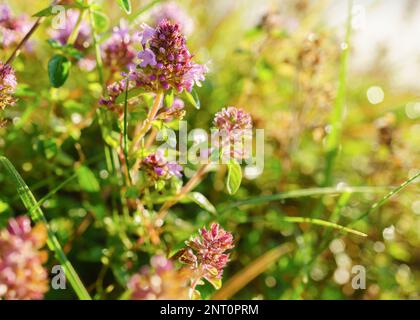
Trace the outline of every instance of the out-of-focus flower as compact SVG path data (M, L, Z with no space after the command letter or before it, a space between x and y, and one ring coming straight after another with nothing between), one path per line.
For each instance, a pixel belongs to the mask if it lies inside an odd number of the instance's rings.
M140 272L132 276L128 282L128 288L131 292L131 299L136 300L177 300L188 299L188 284L191 272L185 268L178 270L176 270L172 262L163 256L155 256L151 258L150 265L141 268Z
M174 176L181 177L182 175L181 171L183 170L182 166L181 166L174 162L169 162L165 157L162 152L158 151L155 153L149 154L143 161L143 166L146 172L149 176L155 182L161 180L168 180Z
M232 132L250 129L252 129L252 120L250 115L242 109L239 109L235 107L229 106L231 107L224 108L215 115L214 121L214 125L219 129L230 133Z
M166 108L161 112L158 114L157 118L166 122L169 122L174 120L175 119L182 120L185 115L185 111L184 109L185 105L183 100L179 98L174 98L174 100L171 106L167 108Z
M0 4L0 37L1 41L0 46L4 49L15 46L25 35L29 31L31 27L31 23L30 23L27 15L21 15L14 18L9 7L7 4Z
M249 113L246 112L242 109L230 106L216 113L213 123L218 130L217 134L218 138L219 146L222 150L224 155L229 155L236 159L246 158L250 153L252 145L246 143L252 134L252 119Z
M46 269L41 265L46 259L46 252L40 250L45 244L47 236L45 227L42 225L38 225L31 229L30 219L24 215L15 219L10 219L6 229L0 231L0 299L42 299L44 295L48 290L48 275Z
M123 93L126 90L127 80L126 78L119 81L114 82L107 86L107 91L108 97L106 98L102 97L99 102L100 105L106 106L112 108L115 103L115 101L119 95ZM131 84L129 81L129 89L131 88Z
M191 91L194 85L200 86L200 82L205 79L205 74L208 70L206 66L197 64L192 61L192 56L186 45L186 40L183 34L181 33L179 24L175 24L163 19L155 29L143 24L143 29L140 35L143 50L139 52L138 57L141 60L136 73L136 85L151 91L167 90L173 88L179 92L184 90Z
M190 16L174 1L165 2L155 7L152 12L153 25L156 26L162 21L165 20L171 21L170 22L179 24L182 32L186 35L188 35L192 33L194 26L194 22Z
M4 110L7 106L15 104L15 98L13 97L17 84L15 73L14 69L8 64L3 64L0 60L0 110Z
M103 59L104 65L109 67L114 72L127 67L134 63L132 62L136 56L136 52L133 47L133 42L135 41L135 37L130 34L130 30L126 21L121 20L120 25L113 28L112 36L102 45Z
M188 248L184 251L180 259L181 262L188 264L195 274L198 279L204 278L210 282L216 289L220 288L223 271L229 259L229 253L225 253L226 251L231 249L234 247L232 233L225 231L218 223L213 223L208 231L204 226L199 232L200 235L187 241L186 244Z
M66 11L66 16L65 23L63 28L52 28L50 31L50 35L53 39L57 41L62 45L66 44L77 23L80 12L78 10L70 9ZM83 20L80 24L78 32L74 45L75 48L81 51L86 50L90 45L92 41L91 36L91 29L89 24L87 21Z
M96 66L96 62L95 58L88 56L83 58L82 58L78 61L78 65L81 70L89 72L93 70Z

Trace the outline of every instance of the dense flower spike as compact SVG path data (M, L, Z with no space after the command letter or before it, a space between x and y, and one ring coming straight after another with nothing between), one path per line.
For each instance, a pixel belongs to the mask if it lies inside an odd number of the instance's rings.
M131 292L131 299L136 300L175 300L188 299L188 282L190 274L190 270L184 269L176 270L172 262L164 257L162 256L155 256L151 258L150 266L143 267L140 272L132 276L128 282L128 287Z
M147 173L151 179L155 182L161 180L167 180L175 176L180 177L182 176L181 172L183 168L179 165L174 162L169 162L165 157L162 152L158 151L147 156L143 161L143 165Z
M62 29L57 27L50 30L50 35L53 39L57 41L62 45L66 44L71 34L77 23L80 12L77 10L70 9L66 11L66 16L65 23ZM77 37L74 46L77 50L83 51L87 49L90 45L92 40L91 37L91 30L90 26L88 22L83 20L80 24Z
M46 229L41 224L31 229L30 219L24 215L15 219L9 219L8 228L0 231L0 299L42 299L45 293L48 289L48 275L42 264L46 258L45 252L39 250L46 243Z
M173 24L166 20L162 20L159 25L154 29L144 24L143 29L140 35L143 49L137 56L141 61L138 67L139 69L136 74L136 81L137 85L151 91L167 90L173 88L179 92L184 90L191 91L195 83L200 87L200 82L205 79L204 75L208 71L206 66L197 64L192 61L192 56L186 45L186 39L181 33L179 24Z
M188 35L192 33L194 27L194 23L190 16L174 1L168 1L170 2L165 2L155 7L152 13L153 25L156 26L162 21L165 20L171 21L170 22L179 24L184 35Z
M220 143L219 147L224 148L223 153L225 155L229 155L236 159L242 159L249 156L252 146L246 143L251 135L252 125L252 119L249 113L235 107L230 106L223 109L215 115L214 121L214 125L218 130L217 134L219 138Z
M119 26L113 28L112 36L102 45L103 59L104 65L108 66L114 72L119 70L130 66L136 56L136 52L133 47L133 45L135 38L130 34L130 30L128 26L126 21L122 20Z
M13 17L10 9L7 4L0 4L0 39L2 39L0 43L0 47L4 49L8 48L13 47L19 42L30 29L31 25L29 21L28 16L22 15L17 17Z
M7 106L15 104L15 98L13 97L17 84L15 73L14 69L10 65L4 64L0 60L0 110L4 110Z
M195 273L198 278L203 277L211 283L217 288L219 287L223 272L223 270L229 260L229 253L225 253L226 250L230 250L234 247L232 234L226 231L217 223L213 223L208 231L204 226L200 231L200 235L186 242L188 247L180 258L181 262L188 264Z
M235 107L230 106L223 109L215 115L214 121L214 125L220 130L231 132L239 131L243 130L252 129L252 120L250 115L242 109L239 109Z

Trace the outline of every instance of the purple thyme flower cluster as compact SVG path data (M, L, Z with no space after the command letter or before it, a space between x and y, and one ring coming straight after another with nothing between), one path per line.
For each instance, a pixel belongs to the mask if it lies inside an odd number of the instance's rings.
M128 67L134 63L133 61L136 56L136 52L133 46L134 42L137 39L132 35L130 34L130 30L128 26L126 21L121 20L120 25L113 28L113 31L111 37L105 41L105 42L102 46L102 52L104 65L109 67L111 71L115 72L121 69Z
M214 122L215 127L221 130L225 131L229 133L239 130L239 131L243 130L252 129L252 120L250 115L242 109L239 109L235 107L229 106L230 107L224 108L215 115Z
M46 252L39 249L45 245L46 239L46 228L39 224L32 229L29 217L22 216L15 219L10 219L6 229L0 231L0 300L5 299L9 300L14 299L42 299L44 295L48 290L48 275L46 269L41 265L46 259Z
M234 247L232 233L225 231L218 223L213 223L208 231L205 227L199 230L200 235L186 242L187 248L180 258L181 262L188 264L195 273L198 278L204 277L218 289L218 281L222 279L223 270L229 260L229 253L225 253L226 250L230 250Z
M144 168L146 172L153 181L166 180L170 179L174 176L180 177L182 176L181 171L184 169L179 165L174 162L169 162L165 157L162 152L158 151L155 153L149 154L142 162Z
M131 292L131 299L136 300L171 300L188 299L188 283L190 272L185 268L178 270L176 270L172 262L163 256L155 256L151 258L150 265L144 267L137 273L130 278L128 282L128 288Z
M166 122L169 122L174 120L175 119L182 120L185 115L186 111L184 110L185 105L183 100L179 98L174 98L174 100L171 106L162 110L157 116L157 118Z
M219 145L223 150L223 155L229 155L236 159L242 159L247 157L250 153L249 146L245 143L248 138L251 137L252 123L252 119L249 113L245 112L243 109L239 109L235 107L229 106L216 113L213 123L218 130L217 135L220 141Z
M170 21L170 22L179 24L182 32L186 35L190 35L194 28L194 23L190 16L174 1L168 1L170 2L165 2L155 7L155 8L152 12L151 17L153 21L153 26L157 26L161 21L166 20Z
M151 91L156 92L160 90L167 90L173 88L180 93L184 90L191 91L195 84L201 86L200 81L204 81L205 75L208 70L206 66L197 64L192 61L192 56L186 45L186 40L183 34L181 33L179 24L175 24L163 19L155 29L145 24L141 25L143 29L140 35L143 50L139 52L138 57L141 61L138 66L135 79L137 85Z
M10 9L7 4L0 4L0 39L2 39L0 46L3 49L14 47L24 36L30 29L31 27L28 16L24 15L21 15L17 17L13 17Z
M3 64L0 60L0 110L4 110L7 106L15 104L15 99L13 95L16 89L17 83L14 69L8 64Z
M66 11L66 16L65 23L63 28L52 28L50 31L50 35L52 39L58 41L61 45L65 45L69 38L77 23L79 16L80 12L78 10L70 9ZM91 36L91 29L89 23L83 20L80 25L77 37L74 46L77 50L83 51L87 49L91 44L92 41Z

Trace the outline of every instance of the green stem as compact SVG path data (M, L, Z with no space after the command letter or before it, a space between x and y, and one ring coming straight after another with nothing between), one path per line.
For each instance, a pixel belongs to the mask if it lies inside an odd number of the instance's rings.
M156 94L152 107L149 112L146 118L137 132L137 133L133 139L130 149L130 154L133 154L136 150L140 143L143 138L150 129L152 125L152 121L153 121L161 105L164 95L165 94L161 91L157 93Z
M371 214L374 211L386 203L391 197L395 195L401 191L420 177L420 172L419 172L413 176L405 181L399 186L391 191L381 199L373 204L369 209L350 224L351 225L352 225Z
M326 227L331 228L349 233L350 233L363 237L367 237L367 234L364 233L350 228L333 223L328 221L315 218L303 217L284 217L283 220L287 222L294 223L306 223L323 226Z
M123 130L124 150L124 156L125 164L129 182L131 185L132 181L129 164L128 161L128 137L127 133L128 121L128 95L129 79L127 76L125 89L124 108Z
M349 0L348 5L348 15L345 40L344 44L345 46L341 55L339 71L339 79L337 95L331 116L331 131L327 137L326 148L326 166L325 166L323 186L329 186L332 182L332 175L337 154L338 154L339 146L341 138L346 99L346 91L348 68L348 64L350 49L350 42L352 26L352 9L353 1Z
M48 247L54 252L57 259L63 267L66 276L79 299L84 300L91 300L90 296L80 279L77 273L70 262L67 258L59 242L51 228L41 209L39 207L33 194L20 175L9 160L5 156L0 156L0 160L9 175L13 180L17 188L17 191L24 205L29 212L30 216L33 221L42 223L46 226L48 238L47 243Z
M338 189L334 187L329 187L325 188L313 188L294 190L272 195L262 196L252 198L235 202L221 207L216 210L221 213L229 210L248 205L259 205L265 203L293 198L308 197L326 195L334 195L346 193L379 193L387 189L384 187L347 187L342 189Z

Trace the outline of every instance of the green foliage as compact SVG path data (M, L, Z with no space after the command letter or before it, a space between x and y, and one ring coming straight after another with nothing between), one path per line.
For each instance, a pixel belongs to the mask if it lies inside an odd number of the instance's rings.
M55 88L58 88L62 86L66 81L69 75L71 64L71 63L65 56L59 55L55 55L49 60L48 65L48 73L51 85Z

